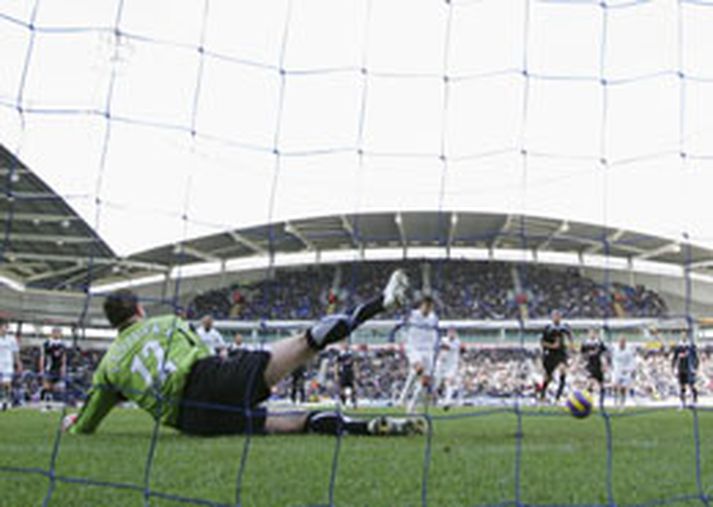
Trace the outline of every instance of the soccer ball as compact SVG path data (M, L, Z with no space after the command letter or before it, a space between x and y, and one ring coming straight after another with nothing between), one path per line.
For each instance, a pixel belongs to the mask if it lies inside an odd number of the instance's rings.
M574 390L568 397L566 404L566 406L572 416L580 419L585 418L591 414L593 403L591 394L587 391Z

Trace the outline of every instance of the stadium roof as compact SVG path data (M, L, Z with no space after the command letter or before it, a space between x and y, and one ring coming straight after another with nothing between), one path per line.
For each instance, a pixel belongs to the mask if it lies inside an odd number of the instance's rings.
M137 261L172 266L202 262L222 261L235 258L266 254L270 252L287 253L376 248L405 248L424 247L502 249L522 249L589 254L604 254L607 249L610 255L627 258L647 259L684 265L687 254L680 244L667 239L625 230L545 218L498 214L439 212L390 212L359 215L344 215L315 217L232 231L195 239L182 243L182 248L171 245L150 250L129 257ZM713 258L713 251L693 246L690 253L693 264Z
M156 274L159 280L179 266L212 266L218 270L230 263L248 267L240 260L261 259L256 265L262 265L273 256L306 253L317 255L326 254L321 260L339 259L339 252L353 253L352 258L360 258L359 253L392 251L392 258L415 256L480 258L472 253L479 250L482 258L492 258L494 252L537 251L543 262L577 264L576 258L553 258L557 253L578 254L580 263L585 256L602 256L606 254L631 261L653 261L680 266L688 262L700 274L713 269L713 251L697 246L686 247L668 239L623 229L538 217L497 213L444 212L425 211L352 214L312 217L253 227L225 231L155 248L126 257L119 257L66 202L29 169L4 149L0 149L0 170L5 186L0 205L5 221L5 233L2 248L4 259L0 272L9 279L30 287L60 289L80 289L87 283L90 265L92 281L134 279ZM304 263L320 258L307 256Z
M0 145L0 174L2 190L0 194L0 212L3 219L2 224L0 273L6 277L5 283L17 281L24 285L35 287L60 289L75 288L87 283L89 267L92 266L92 276L96 278L111 272L116 275L161 268L129 260L120 260L103 240L67 203L33 172L26 167L4 148Z

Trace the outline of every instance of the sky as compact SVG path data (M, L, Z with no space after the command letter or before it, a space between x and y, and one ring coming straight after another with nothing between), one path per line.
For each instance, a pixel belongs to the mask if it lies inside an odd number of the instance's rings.
M520 213L621 227L681 240L685 232L696 243L713 247L713 208L708 202L713 176L713 2L664 0L607 2L526 0L268 0L253 2L226 0L37 0L1 0L0 15L0 141L60 194L121 255L231 229L313 216L400 210L433 210Z

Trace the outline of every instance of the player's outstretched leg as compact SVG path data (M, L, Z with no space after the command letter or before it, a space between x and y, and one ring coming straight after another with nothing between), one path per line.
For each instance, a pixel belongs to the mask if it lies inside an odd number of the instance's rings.
M365 322L383 311L403 306L406 301L406 293L408 289L408 279L403 271L399 269L393 272L382 295L359 305L353 309L343 314L338 314L325 317L307 331L307 341L314 350L321 350L330 344L340 341Z
M317 353L331 344L347 338L352 332L369 319L384 311L404 306L406 302L409 283L406 274L400 269L393 272L385 288L380 296L368 301L345 313L327 316L316 323L303 334L277 342L271 348L271 357L264 374L265 383L269 386L273 386L289 374L297 367L307 362Z
M335 436L340 434L370 436L403 436L423 434L426 430L426 421L420 417L398 417L380 416L369 419L353 418L348 417L338 412L328 411L315 411L303 414L273 414L268 416L265 425L266 433L305 433L329 435Z
M559 401L564 390L566 383L566 373L561 371L560 375L558 388L556 394L556 401Z
M407 397L413 386L413 385L417 378L417 374L414 368L409 366L409 372L400 395L397 402L398 406L405 406Z

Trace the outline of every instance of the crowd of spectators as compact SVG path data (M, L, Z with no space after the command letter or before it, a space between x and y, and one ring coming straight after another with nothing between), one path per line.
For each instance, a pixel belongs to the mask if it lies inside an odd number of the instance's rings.
M325 265L275 270L263 280L253 284L237 284L199 294L189 303L188 316L195 319L211 313L216 319L266 320L275 319L311 319L345 308L374 295L392 270L399 266L407 270L417 292L428 290L438 303L438 312L442 318L492 320L545 317L556 307L568 318L641 317L663 317L668 311L664 299L654 291L642 286L630 286L620 283L602 284L582 275L576 268L560 269L530 264L518 266L502 262L428 261L428 270L425 263L416 260L404 262L360 262L338 265Z
M456 318L486 320L499 320L516 317L517 303L513 295L513 280L510 266L504 263L484 262L448 261L434 267L434 287L442 302L441 316L445 318Z
M528 313L531 318L546 317L553 307L560 309L565 316L597 318L612 317L658 317L665 316L668 310L664 299L655 292L640 285L634 287L616 282L606 286L581 275L577 269L557 270L540 266L526 266L519 271L524 296L523 301L528 307Z

